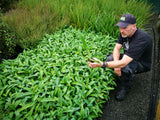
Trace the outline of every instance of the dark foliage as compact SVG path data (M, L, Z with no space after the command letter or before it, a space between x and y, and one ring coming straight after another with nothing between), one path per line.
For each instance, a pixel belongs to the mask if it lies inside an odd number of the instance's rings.
M0 5L1 10L4 12L8 11L9 9L13 8L15 2L16 4L16 2L20 0L1 0Z
M0 18L0 61L1 63L2 59L11 59L16 57L18 53L22 51L22 49L18 46L17 46L15 42L16 38L16 35L11 31L7 25L5 25L5 22L4 24Z

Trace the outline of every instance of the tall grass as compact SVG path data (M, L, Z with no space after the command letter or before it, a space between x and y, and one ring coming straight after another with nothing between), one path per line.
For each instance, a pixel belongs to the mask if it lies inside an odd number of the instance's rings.
M68 20L67 14L65 14L65 12L60 13L60 8L55 7L58 3L56 5L50 0L51 1L46 1L34 0L36 1L31 0L27 0L20 3L19 4L17 7L17 9L9 11L3 18L4 21L9 24L10 27L15 30L15 32L18 36L20 39L20 40L16 42L21 45L24 48L34 45L40 40L45 33L49 33L56 30L58 28L64 26L64 25L69 23Z
M39 41L45 33L50 33L56 30L65 26L69 26L71 25L81 29L85 28L87 30L93 30L97 32L101 32L104 34L108 34L116 38L119 34L119 30L115 25L118 21L121 15L125 13L130 13L134 15L137 19L137 25L139 28L143 28L143 25L149 21L152 14L151 12L152 6L148 4L146 0L90 0L87 1L83 0L30 0L20 1L15 10L10 11L3 16L3 20L16 32L20 39L17 42L24 48L26 48L33 45Z
M149 21L152 14L150 11L152 7L151 5L147 4L148 3L144 0L143 1L141 0L140 1L136 0L95 0L91 0L87 2L81 0L77 3L73 5L75 6L72 8L78 8L76 9L70 9L70 13L72 13L70 17L70 18L72 21L71 25L72 24L75 25L81 28L91 28L89 29L94 30L97 32L101 32L105 34L109 34L113 36L117 37L119 33L119 31L115 25L118 21L121 15L126 13L130 13L134 15L137 19L137 26L141 28L143 28L143 25Z

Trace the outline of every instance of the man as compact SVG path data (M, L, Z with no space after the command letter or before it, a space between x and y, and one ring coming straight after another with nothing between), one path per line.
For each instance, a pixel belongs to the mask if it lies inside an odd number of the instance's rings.
M145 72L149 71L151 69L152 49L152 39L148 34L141 30L136 27L136 20L134 16L130 14L126 14L122 16L119 21L116 25L119 26L120 31L120 35L114 48L113 53L114 54L108 55L108 56L105 62L103 62L98 59L95 58L93 59L99 62L92 62L88 61L89 66L92 68L100 67L104 68L106 67L110 68L114 68L115 73L120 76L121 80L121 87L120 91L116 94L116 99L120 101L121 100L123 100L128 92L132 86L132 80L133 74ZM120 54L120 49L123 48L124 54Z

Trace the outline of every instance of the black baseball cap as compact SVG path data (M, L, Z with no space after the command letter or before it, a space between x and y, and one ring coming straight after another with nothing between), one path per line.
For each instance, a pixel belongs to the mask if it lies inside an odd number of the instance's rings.
M136 21L135 17L131 14L125 14L123 15L122 15L119 21L116 25L122 28L124 28L128 26L130 24L135 24L136 22Z

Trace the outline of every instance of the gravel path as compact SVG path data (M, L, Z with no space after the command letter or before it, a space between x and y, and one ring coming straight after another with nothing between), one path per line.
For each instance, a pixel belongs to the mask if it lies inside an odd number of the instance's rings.
M150 72L138 74L135 76L134 77L134 85L129 93L126 97L124 101L120 101L115 100L115 95L118 90L118 89L113 90L115 91L110 92L110 99L104 106L102 117L97 120L147 120L147 116L148 112L150 98L151 84L151 78L152 80L151 73L152 73L150 70Z

